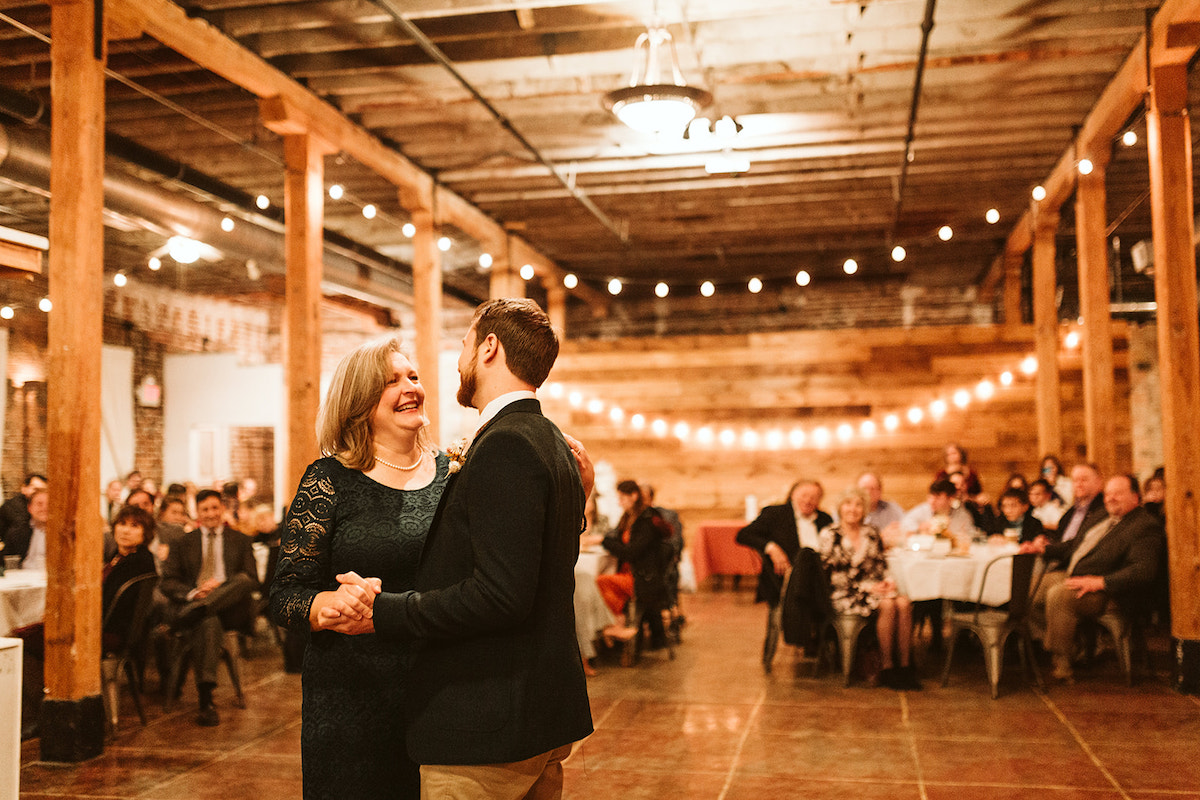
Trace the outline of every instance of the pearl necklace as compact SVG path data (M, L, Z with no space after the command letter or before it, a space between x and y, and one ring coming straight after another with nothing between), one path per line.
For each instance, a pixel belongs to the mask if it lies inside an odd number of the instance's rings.
M401 466L389 462L376 454L375 460L386 466L399 471L411 471L417 468L423 461L426 454L423 448L416 461L408 466Z

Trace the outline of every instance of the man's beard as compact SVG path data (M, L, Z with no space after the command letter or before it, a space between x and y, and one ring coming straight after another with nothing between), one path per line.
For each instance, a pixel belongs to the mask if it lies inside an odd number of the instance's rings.
M477 363L478 353L474 353L465 373L460 373L460 385L456 397L458 403L465 408L474 408L473 400L477 387Z

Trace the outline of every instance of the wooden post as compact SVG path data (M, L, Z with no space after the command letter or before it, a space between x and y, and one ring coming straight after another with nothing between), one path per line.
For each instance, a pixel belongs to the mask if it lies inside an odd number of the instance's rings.
M416 324L416 356L418 370L426 390L426 413L430 421L428 432L435 442L439 441L440 419L440 403L439 361L441 345L442 313L442 286L441 253L437 246L437 233L433 213L425 208L410 209L415 228L413 262L414 312Z
M556 281L552 281L546 285L547 305L546 311L551 323L557 330L561 339L565 339L566 333L566 313L567 293L565 287Z
M1116 469L1115 433L1114 366L1111 326L1106 214L1105 164L1097 161L1091 174L1079 176L1076 198L1076 231L1078 258L1080 313L1083 319L1082 340L1085 434L1088 460L1096 464L1104 475L1111 475Z
M1021 310L1021 282L1024 253L1007 250L1004 254L1004 289L1003 293L1004 321L1006 325L1014 326L1019 325L1023 322Z
M514 264L510 246L507 238L501 252L496 255L491 272L489 291L490 299L509 297L525 297L525 282L521 279L518 271L521 265Z
M1059 213L1040 209L1035 214L1032 254L1033 315L1036 334L1036 351L1038 370L1036 381L1039 455L1059 454L1062 446L1062 424L1060 378L1058 362L1058 313L1056 301L1056 237L1059 221Z
M1165 507L1167 523L1173 635L1182 639L1200 640L1200 470L1200 441L1195 434L1195 421L1200 415L1200 336L1197 329L1197 270L1193 239L1193 188L1191 135L1188 114L1188 79L1186 63L1157 67L1152 72L1150 111L1147 118L1159 357L1162 400L1164 460L1167 488Z
M283 336L283 358L286 389L287 428L285 488L289 492L298 485L306 467L319 456L315 432L315 422L320 402L321 350L321 291L323 244L324 156L331 150L325 143L308 133L290 133L284 136L285 176L285 312Z
M103 32L96 29L92 2L54 2L51 11L51 184L49 242L49 294L52 305L48 328L48 447L50 516L47 528L47 586L45 626L45 686L48 694L42 709L41 758L48 761L78 762L103 752L104 718L100 679L101 570L98 556L104 550L101 521L96 511L96 494L99 489L102 319L103 315L103 198L105 99L104 71Z

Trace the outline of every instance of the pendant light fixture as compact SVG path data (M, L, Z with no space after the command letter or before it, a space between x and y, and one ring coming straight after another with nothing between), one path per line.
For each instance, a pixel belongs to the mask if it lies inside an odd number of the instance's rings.
M630 76L629 85L607 93L604 99L605 107L614 113L625 125L639 132L650 134L682 134L698 111L712 102L712 93L700 88L688 86L683 79L672 35L663 25L652 25L647 31L639 36L635 45L635 64Z

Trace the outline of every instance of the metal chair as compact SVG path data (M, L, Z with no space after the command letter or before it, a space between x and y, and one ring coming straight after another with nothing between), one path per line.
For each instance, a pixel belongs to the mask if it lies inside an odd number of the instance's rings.
M986 667L993 699L997 698L1005 645L1011 633L1018 633L1019 652L1024 672L1032 671L1037 687L1043 688L1042 680L1033 656L1032 638L1029 622L1029 613L1044 571L1044 562L1036 553L1004 555L991 560L985 567L978 597L970 611L955 611L948 604L946 611L951 624L946 660L942 677L942 687L947 685L958 634L967 629L976 635L984 649ZM1012 559L1011 592L1007 610L987 606L982 602L989 574L994 564Z
M141 700L141 674L149 632L150 615L154 604L153 593L159 577L151 573L130 579L119 587L103 618L101 631L106 627L115 611L122 606L122 599L128 596L135 596L134 609L120 648L104 654L101 663L102 695L111 732L115 732L118 726L119 710L119 686L121 673L125 674L132 699L142 725L147 725L147 719Z
M813 676L818 675L822 661L821 656L825 651L826 633L831 627L834 631L837 640L842 672L845 686L850 684L860 634L875 620L874 616L863 616L858 614L838 613L831 610L831 616L821 635L818 647L818 657Z
M164 690L164 711L169 711L181 694L182 686L193 659L193 647L191 637L185 632L172 632L170 636L169 674ZM235 707L246 708L240 673L240 640L241 632L235 629L230 629L223 632L221 657L235 691Z

